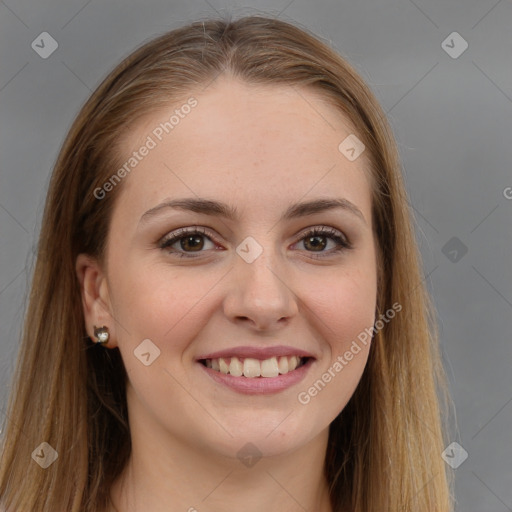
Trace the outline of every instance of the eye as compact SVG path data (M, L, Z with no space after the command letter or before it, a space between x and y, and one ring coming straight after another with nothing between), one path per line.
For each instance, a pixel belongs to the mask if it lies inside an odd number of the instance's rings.
M198 253L203 252L202 249L215 249L215 246L212 241L213 236L204 228L194 226L190 228L181 228L162 238L158 244L159 248L164 249L172 248L172 251L167 251L180 257L186 257L193 258L197 256L188 253ZM205 242L204 238L213 246L211 247L205 246ZM177 248L173 247L177 244ZM185 252L179 252L180 250Z
M195 226L188 228L181 228L167 235L160 240L158 244L159 248L179 257L194 258L198 256L205 249L216 249L215 242L215 238L211 232L205 228ZM339 231L333 228L323 226L311 229L302 234L302 238L295 245L302 242L303 246L307 252L318 253L311 256L318 258L324 257L353 248L348 239ZM329 238L334 246L328 250L324 250L329 246ZM210 248L205 242L205 238L211 244Z
M351 249L352 246L348 239L339 231L333 228L323 226L314 228L304 233L299 243L302 242L303 247L309 252L321 253L313 256L315 257L323 257L346 250ZM335 242L331 245L335 245L329 250L323 250L329 245L328 240Z

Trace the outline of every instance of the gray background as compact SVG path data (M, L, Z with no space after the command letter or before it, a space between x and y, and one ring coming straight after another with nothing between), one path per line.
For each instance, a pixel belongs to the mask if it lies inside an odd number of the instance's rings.
M31 263L50 173L63 139L82 103L117 62L145 40L201 16L231 13L236 17L261 11L300 24L329 41L367 80L388 114L398 140L424 263L424 273L438 313L443 354L456 408L458 431L454 438L470 455L456 470L457 511L490 512L512 511L512 347L510 340L512 305L511 249L512 245L512 138L512 2L508 0L406 0L312 1L302 0L258 1L250 4L218 0L147 1L51 0L0 0L0 113L1 117L0 258L0 421L4 421L6 403L26 297ZM44 60L30 46L46 30L60 45L52 55ZM456 30L470 46L456 59L443 50L442 42ZM448 39L445 45L461 48L459 41Z

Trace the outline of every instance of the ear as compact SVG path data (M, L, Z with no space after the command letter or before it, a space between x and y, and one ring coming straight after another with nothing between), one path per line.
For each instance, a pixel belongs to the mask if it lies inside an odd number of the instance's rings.
M94 258L86 254L79 254L77 258L75 267L81 290L82 303L84 314L86 331L91 340L95 340L94 331L94 326L98 327L105 326L109 329L110 337L106 347L113 348L117 346L117 339L115 333L115 322L109 297L108 283L105 275L98 261Z

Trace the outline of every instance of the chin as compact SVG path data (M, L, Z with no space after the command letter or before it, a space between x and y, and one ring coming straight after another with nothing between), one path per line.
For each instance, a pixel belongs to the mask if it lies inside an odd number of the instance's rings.
M273 457L283 455L301 448L309 443L318 433L312 432L303 425L288 425L285 430L283 420L290 412L280 413L280 420L283 424L275 428L279 424L273 417L267 422L262 417L256 426L225 424L226 430L234 435L232 437L227 433L219 438L211 441L211 445L217 453L227 457L241 459L246 456L251 457Z

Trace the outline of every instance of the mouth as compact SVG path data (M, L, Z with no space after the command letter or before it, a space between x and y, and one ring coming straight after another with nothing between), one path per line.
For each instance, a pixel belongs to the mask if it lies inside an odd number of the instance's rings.
M274 356L263 360L254 358L228 357L224 357L200 359L198 362L207 368L224 375L230 375L234 377L241 377L250 379L259 378L263 379L268 378L273 378L291 373L305 365L314 358L295 355L289 356Z

